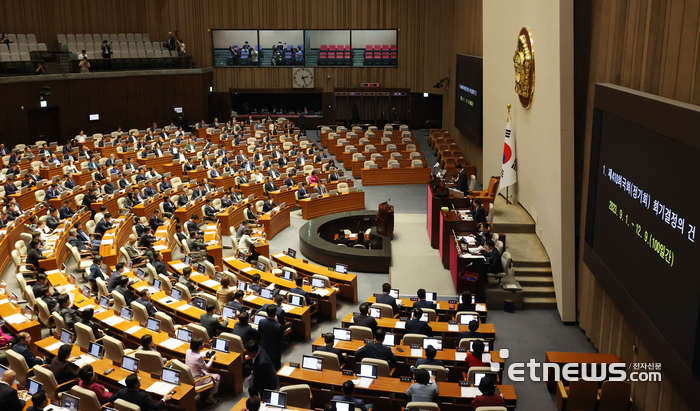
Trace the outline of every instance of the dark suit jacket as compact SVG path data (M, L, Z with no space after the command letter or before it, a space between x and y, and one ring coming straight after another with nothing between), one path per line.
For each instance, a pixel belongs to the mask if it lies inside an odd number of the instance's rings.
M424 300L421 300L414 302L413 307L416 308L423 308L436 309L436 303Z
M109 398L109 402L112 403L118 399L124 400L140 407L142 411L154 411L164 406L165 404L163 400L157 402L153 401L145 391L139 390L130 390L126 388L123 388Z
M494 247L490 253L490 264L487 269L487 273L500 273L504 272L504 268L501 261L501 257L500 253L497 248Z
M205 313L200 316L200 324L206 329L210 339L217 336L217 329L223 332L228 331L227 327L228 321L226 318L223 323L219 322L217 318L213 317L211 314Z
M75 212L67 206L63 205L59 210L59 214L61 219L69 218L72 217Z
M103 235L104 237L105 232L111 228L112 224L107 222L103 219L100 219L95 228L95 233L100 235L100 239Z
M296 287L290 290L291 293L293 293L301 295L305 298L307 305L311 305L312 303L309 293L304 290L300 287Z
M347 357L340 349L336 348L331 345L325 345L316 349L319 351L322 351L332 353L337 355L340 363L342 365L346 363L347 361Z
M16 390L7 384L3 383L0 383L0 406L3 410L10 411L22 411L25 405L25 401L19 399Z
M394 366L396 362L396 359L393 353L389 347L385 346L382 343L374 342L364 346L357 350L355 354L355 358L356 362L360 362L364 358L372 358L377 359L384 360L388 361L390 368Z
M52 215L49 215L46 220L46 224L49 228L53 230L57 228L60 224L60 220Z
M362 411L367 411L367 407L363 400L358 398L352 397L348 398L343 395L337 395L332 397L331 401L355 402L355 407L361 410Z
M259 323L258 330L261 340L260 346L265 349L274 363L278 363L281 359L282 343L284 340L284 331L281 325L274 319L265 318Z
M234 300L231 300L227 305L234 308L238 311L240 312L245 310L244 306L238 301Z
M147 301L140 297L136 299L136 303L137 302L145 306L148 313L149 317L154 317L156 313L156 310L153 305L150 301Z
M115 270L109 279L107 287L108 287L108 291L111 292L119 285L119 282L122 274Z
M259 342L260 338L258 331L252 328L251 324L246 324L244 327L240 322L236 322L232 331L232 333L241 337L244 347L251 339Z
M31 368L35 365L39 365L43 363L43 361L35 356L33 352L25 345L17 343L11 348L17 353L24 357L28 367Z
M464 170L461 170L458 176L457 186L457 190L461 191L465 194L468 190L469 184L469 178Z
M480 206L475 210L474 215L474 220L478 223L483 223L487 221L485 210L483 206Z
M458 304L457 311L456 309L457 312L466 311L475 311L475 304L467 303L469 304Z
M149 224L150 226L154 232L158 229L159 226L164 224L166 222L165 221L159 218L154 214L150 217Z
M483 338L482 334L478 332L466 331L464 331L459 333L455 341L455 347L459 347L459 341L464 338Z
M405 328L407 335L408 333L423 334L428 336L432 336L432 329L429 324L418 319L411 319L406 322Z
M263 347L260 347L258 354L253 363L253 382L249 390L249 395L261 395L265 389L275 390L277 386L278 380L271 358Z
M379 294L376 298L376 302L379 303L390 305L392 307L394 314L398 313L398 306L397 306L395 298L388 294L382 293L383 294Z
M378 326L376 319L372 317L367 315L362 315L361 314L353 316L353 321L354 325L363 326L371 328L373 333L375 332Z
M103 274L100 268L97 264L93 264L90 268L90 272L88 280L91 281L96 281L97 277L103 280L105 279Z

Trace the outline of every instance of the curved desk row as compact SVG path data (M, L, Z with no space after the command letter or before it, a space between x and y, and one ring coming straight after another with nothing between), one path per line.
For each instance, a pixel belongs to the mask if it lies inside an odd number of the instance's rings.
M310 263L306 260L291 257L284 252L272 255L272 261L282 266L294 268L297 272L297 274L309 278L316 274L329 277L332 286L337 287L339 297L352 301L353 304L357 303L358 299L357 275L349 273L347 274L342 274L330 269L330 268Z
M332 195L328 195L312 199L308 198L299 200L298 203L302 209L302 218L308 220L316 218L321 216L348 211L365 210L365 195L364 191L356 191Z

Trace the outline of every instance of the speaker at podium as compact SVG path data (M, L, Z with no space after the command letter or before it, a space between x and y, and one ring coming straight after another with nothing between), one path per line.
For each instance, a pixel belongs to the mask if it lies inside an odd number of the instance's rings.
M386 236L393 240L394 222L394 207L387 202L380 203L377 214L377 231L379 235Z

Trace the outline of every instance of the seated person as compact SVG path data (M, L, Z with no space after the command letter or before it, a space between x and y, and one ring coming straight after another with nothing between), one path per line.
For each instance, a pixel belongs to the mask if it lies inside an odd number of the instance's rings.
M383 343L386 333L383 329L379 328L374 334L374 342L365 345L356 351L355 358L356 363L361 362L363 358L372 358L387 361L390 368L393 368L396 363L396 358L390 347L383 345Z
M419 369L416 373L416 382L414 383L407 389L406 394L410 402L434 402L434 398L439 395L438 385L436 382L436 377L431 375L426 369ZM428 383L432 380L432 384Z
M397 299L396 299L390 295L391 289L391 284L385 282L382 286L382 294L377 295L376 300L377 303L385 304L391 306L394 314L397 314L399 310L397 303Z
M419 301L414 302L413 307L422 308L427 308L435 310L437 309L437 304L434 302L426 301L426 293L425 289L420 288L417 292L417 296L419 300Z
M325 345L317 348L317 351L330 352L328 353L336 354L339 360L339 363L342 367L347 361L347 355L339 349L334 347L334 337L333 333L324 333L323 336Z
M353 396L354 390L354 385L353 381L349 380L343 383L342 387L343 395L337 395L332 397L331 401L339 401L355 403L355 408L363 411L367 411L372 408L373 408L373 404L365 404L363 399L356 398Z
M415 374L417 370L420 365L427 365L444 367L443 361L435 358L437 353L437 349L430 344L425 350L425 354L426 358L421 358L417 359L415 366L410 367L411 372ZM449 369L445 367L445 374L449 373Z
M504 269L502 265L500 252L495 246L494 240L487 240L485 243L483 252L481 253L488 256L490 261L489 265L486 269L486 273L503 273Z
M97 382L97 375L94 371L92 365L86 363L79 371L79 386L83 388L94 392L95 393L100 404L103 405L107 403L109 399L113 394L105 387Z
M57 383L62 384L66 382L78 378L79 367L71 362L72 344L64 344L59 347L57 356L53 358L50 365L50 369L53 373Z
M23 356L28 367L31 368L37 365L43 364L43 360L35 356L29 347L32 341L31 335L26 332L20 332L17 336L17 342L13 345L12 350L19 354ZM69 296L65 295L67 297Z
M426 322L421 320L424 311L420 308L416 308L414 307L412 311L412 318L406 322L405 327L405 332L413 334L420 334L428 336L432 336L433 332L432 327Z
M371 329L373 333L377 331L378 325L376 319L368 315L369 306L365 301L359 305L359 314L353 315L353 321L354 325L363 326L367 327Z
M490 407L495 406L506 407L506 404L500 392L497 392L497 388L494 381L487 377L482 378L478 387L482 394L483 395L478 395L472 400L471 405L473 409L477 409L477 407Z
M472 345L473 352L468 352L466 362L469 368L474 367L490 367L490 363L487 363L481 360L484 352L484 342L477 340Z
M472 304L472 296L470 292L466 291L461 295L462 303L459 303L457 308L457 312L466 311L475 311L476 309L475 304Z
M461 339L466 338L483 338L483 335L477 331L479 327L479 321L473 320L468 323L469 331L463 331L459 333L455 341L456 348L458 347Z
M352 243L345 235L345 234L344 230L340 230L339 235L338 233L338 238L335 239L334 243L338 245L342 244L348 247L352 247Z

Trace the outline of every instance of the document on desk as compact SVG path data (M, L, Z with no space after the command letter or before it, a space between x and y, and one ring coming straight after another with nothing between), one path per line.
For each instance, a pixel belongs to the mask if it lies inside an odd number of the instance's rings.
M274 254L273 257L277 258L281 258L285 256L285 254L283 253L277 253L279 254Z
M140 292L146 289L148 289L152 295L153 294L154 294L160 291L160 290L150 286L145 285L137 288L136 289Z
M92 308L93 310L97 307L95 305L89 304L78 309L79 311L83 311L89 308ZM93 313L94 315L94 312Z
M45 271L45 273L48 277L48 275L56 274L60 273L60 270L56 269L55 270Z
M82 367L84 365L92 363L96 361L97 359L89 355L84 354L80 356L79 357L79 358L74 361L72 363L78 367Z
M160 244L162 245L157 245L153 246L153 249L159 251L166 250L168 246Z
M486 305L484 304L476 304L475 306L475 310L478 312L486 312Z
M118 382L121 385L126 386L126 381L125 383L126 378L123 379Z
M108 239L110 240L103 240L101 241L101 245L110 245L114 243L114 240L112 239Z
M67 285L56 287L54 288L60 293L67 293L76 289L76 286L72 284L67 284Z
M5 299L0 300L0 305L11 303L11 300L9 298L5 298Z
M17 314L11 315L4 318L5 321L12 324L19 324L24 323L28 320L27 319L23 314Z
M467 353L465 352L455 352L455 361L465 361L467 356Z
M59 342L52 344L44 349L49 352L53 352L59 349L64 343L60 341Z
M176 310L180 311L184 311L188 309L193 307L193 306L189 304L185 304L176 308Z
M459 332L459 325L457 324L448 324L448 331L451 332Z
M255 300L258 297L254 294L250 294L243 298L245 302L246 301L251 302Z
M328 296L332 293L324 288L320 288L312 291L312 293L316 294L322 297Z
M158 394L164 396L174 389L176 385L160 381L157 381L150 386L144 391Z
M423 350L421 349L411 349L410 353L411 357L422 357L423 353Z
M102 321L106 324L110 326L114 326L124 321L124 319L118 316L112 316Z
M274 290L276 285L275 283L271 283L266 287L265 288L269 290Z
M285 366L282 367L278 373L278 375L285 376L290 376L294 370L294 368L285 365Z
M125 331L125 333L129 334L133 334L137 332L143 328L144 327L138 326L133 326Z
M166 340L159 344L160 346L173 351L185 343L184 341L179 340L172 338L170 338Z
M402 321L397 321L395 324L394 328L399 329L405 329L406 322Z
M478 387L461 387L461 396L465 398L473 398L477 396L477 395L481 395L481 393Z
M177 301L177 300L171 297L166 297L157 301L165 305L169 305Z
M184 268L188 267L188 265L184 263L180 262L179 263L173 264L171 265L173 269L179 270L183 270Z
M204 286L211 288L215 286L221 284L217 281L212 279L200 283Z
M364 378L360 377L359 379L353 380L354 385L363 388L369 388L372 383L373 383L374 379L368 378Z
M248 272L253 270L254 268L250 266L248 267L246 267L240 270L240 271L244 272Z
M291 305L284 303L283 302L281 308L286 312L284 313L288 313L294 309L295 307Z

